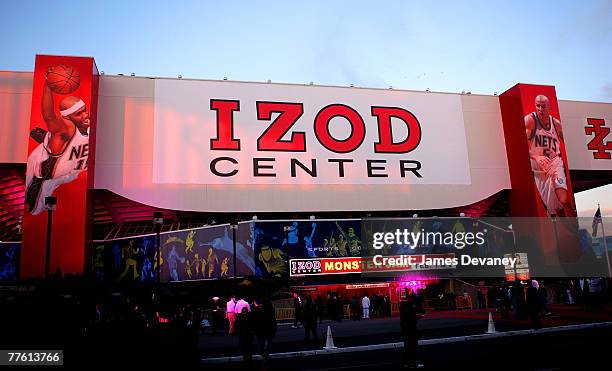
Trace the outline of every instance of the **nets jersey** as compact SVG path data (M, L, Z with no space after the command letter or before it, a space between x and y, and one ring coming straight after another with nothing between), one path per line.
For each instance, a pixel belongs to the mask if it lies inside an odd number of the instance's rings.
M551 159L561 156L560 147L560 139L556 128L554 124L554 120L552 116L549 116L548 130L545 128L535 112L530 113L534 119L535 125L534 129L529 139L530 141L530 154L537 156L545 156Z
M67 183L77 178L80 172L87 169L87 163L89 152L89 138L87 134L83 134L77 129L61 153L55 154L47 147L52 133L47 132L43 141L39 146L34 149L28 158L26 174L26 196L30 211L35 215L44 210L44 198L51 195L58 186L62 184Z

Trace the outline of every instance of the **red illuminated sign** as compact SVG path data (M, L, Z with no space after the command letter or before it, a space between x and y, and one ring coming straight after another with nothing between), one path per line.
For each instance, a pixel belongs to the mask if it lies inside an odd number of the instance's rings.
M456 254L451 253L449 254L432 254L408 256L409 255L388 256L383 264L382 259L375 259L371 257L364 258L360 257L334 258L296 259L290 259L290 276L316 275L339 274L383 272L406 271L411 271L437 269L451 269L456 267L448 262L454 258ZM399 260L403 261L403 265L391 264L388 260Z
M87 191L93 187L93 174L87 171L94 165L98 80L97 70L93 58L46 56L38 55L36 61L33 82L27 169L26 174L26 193L23 223L23 244L21 270L22 278L43 275L47 265L45 259L47 254L44 241L48 226L46 197L55 197L58 205L52 216L49 269L51 274L58 269L63 273L82 273L84 269L88 222L93 218L87 215L92 193Z
M347 284L345 288L348 290L351 289L362 289L381 288L385 288L389 287L389 283L373 283L369 284Z
M587 125L585 128L585 134L594 136L587 145L587 147L590 151L594 151L593 156L594 159L612 159L612 141L603 142L610 133L611 129L609 127L605 127L605 123L604 119L587 118Z
M348 258L331 258L309 259L290 259L290 276L312 275L333 274L361 273L361 257L352 257Z
M338 153L349 153L354 151L362 145L366 135L366 126L362 117L356 110L349 106L342 104L331 104L319 110L314 120L314 134L320 144L331 152ZM258 151L306 152L306 132L292 132L289 140L281 139L287 134L300 118L304 112L303 103L287 102L260 102L256 104L258 120L270 121L273 113L279 114L276 118L257 140ZM421 140L421 126L415 115L404 109L397 107L371 107L372 116L377 119L379 141L374 144L374 153L409 153L417 148ZM232 100L210 99L210 109L216 111L217 137L211 140L210 150L229 151L240 150L240 139L234 137L234 112L240 111L240 100ZM329 123L336 117L344 118L350 124L351 132L349 137L341 140L334 138L330 132ZM393 142L391 118L396 118L406 126L409 135L401 142Z

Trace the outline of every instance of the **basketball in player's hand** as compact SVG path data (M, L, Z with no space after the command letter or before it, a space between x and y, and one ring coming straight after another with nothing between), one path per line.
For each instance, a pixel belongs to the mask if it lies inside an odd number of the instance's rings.
M60 94L69 94L75 91L80 86L80 75L78 71L71 66L63 65L58 65L49 69L46 76L48 87L54 92Z

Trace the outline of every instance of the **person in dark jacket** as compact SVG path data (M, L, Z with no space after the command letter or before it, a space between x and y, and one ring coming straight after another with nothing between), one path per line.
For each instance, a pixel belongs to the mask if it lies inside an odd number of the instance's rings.
M305 341L308 342L310 341L310 336L312 333L313 342L316 343L317 339L317 320L316 322L317 310L316 305L312 299L311 295L308 295L304 304L303 317L305 333Z
M540 295L538 294L538 290L539 286L538 281L532 279L530 287L527 290L526 297L527 295L527 306L528 312L532 322L532 327L535 329L540 329L542 326L541 316L542 308L542 303Z
M253 321L251 311L250 313L246 307L238 314L236 321L237 329L239 336L239 345L241 349L243 356L243 361L246 367L251 366L252 358L253 327Z
M547 316L551 314L549 309L548 302L548 294L547 290L544 286L544 282L543 281L539 283L538 294L540 297L540 299L542 307L543 314L547 315Z
M416 295L411 293L407 295L407 300L400 303L400 324L404 345L404 352L403 357L404 367L411 368L417 368L418 364L417 363L418 339L417 324L418 320L423 317L423 314L419 312L416 301Z
M351 317L352 320L360 320L361 316L359 301L358 296L354 295L351 301L350 307Z
M223 328L223 313L221 304L219 300L221 298L214 296L213 301L211 309L211 322L213 334L215 334Z
M387 317L391 316L391 301L390 297L389 292L387 292L383 300L383 314L386 318Z
M323 319L325 312L325 306L324 306L322 297L319 295L318 295L315 301L316 307L317 307L318 317L319 324L322 324Z
M266 299L263 303L259 300L255 301L254 305L253 316L255 330L255 334L257 338L258 348L259 352L265 360L269 358L271 343L277 332L277 322L274 308L270 300Z
M298 293L294 293L294 323L292 327L293 328L298 328L298 324L303 324L303 304L301 299Z

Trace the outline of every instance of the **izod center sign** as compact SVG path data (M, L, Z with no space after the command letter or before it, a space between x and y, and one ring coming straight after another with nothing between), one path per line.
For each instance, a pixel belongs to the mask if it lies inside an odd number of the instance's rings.
M160 79L155 81L154 183L189 184L470 184L469 165L460 96L366 89L204 81L183 81Z

